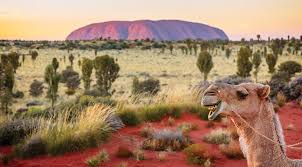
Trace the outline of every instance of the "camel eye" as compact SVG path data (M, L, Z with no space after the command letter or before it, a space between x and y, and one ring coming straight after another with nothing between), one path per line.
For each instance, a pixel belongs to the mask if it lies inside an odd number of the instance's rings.
M237 97L238 95L239 100L244 100L248 95L249 94L241 91L236 91Z

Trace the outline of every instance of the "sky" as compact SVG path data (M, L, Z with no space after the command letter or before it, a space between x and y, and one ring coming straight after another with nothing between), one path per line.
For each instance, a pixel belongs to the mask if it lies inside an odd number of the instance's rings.
M69 33L78 28L93 23L116 20L133 20L148 19L152 20L169 19L176 19L197 22L207 24L222 29L233 40L256 38L256 34L260 34L263 39L267 39L268 36L273 37L283 37L287 38L288 35L298 37L302 34L302 0L0 0L0 39L46 40L64 40Z

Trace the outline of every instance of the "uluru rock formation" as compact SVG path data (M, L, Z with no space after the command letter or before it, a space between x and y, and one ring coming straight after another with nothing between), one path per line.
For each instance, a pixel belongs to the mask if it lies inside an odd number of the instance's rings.
M139 20L137 21L113 21L98 23L91 24L78 29L70 33L66 39L69 40L89 40L103 38L119 39L132 40L139 39L143 39L168 40L200 39L207 40L219 39L224 40L228 39L227 35L220 29L203 24L177 20L161 20L157 21L145 20Z

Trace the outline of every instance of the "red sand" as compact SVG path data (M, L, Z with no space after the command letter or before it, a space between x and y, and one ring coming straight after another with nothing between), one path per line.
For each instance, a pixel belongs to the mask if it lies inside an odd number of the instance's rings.
M16 159L11 161L8 166L11 167L52 167L75 167L79 166L82 167L86 166L85 161L87 158L98 153L102 149L106 149L110 155L110 161L102 165L104 167L117 167L122 162L126 162L129 167L155 167L153 166L162 167L178 167L195 166L193 165L187 165L183 152L168 153L164 161L160 162L157 157L157 152L145 151L145 157L148 159L138 162L133 159L124 159L118 158L114 155L119 145L126 145L133 149L143 140L139 135L139 131L145 125L138 127L127 127L120 130L111 137L108 142L97 148L92 148L81 152L64 154L66 155L56 157L44 156L37 157L29 160L22 160ZM289 103L281 109L279 113L284 131L287 144L292 144L301 141L302 137L302 124L300 123L302 119L302 110L298 108L296 104L292 103ZM212 129L206 128L206 122L199 119L197 116L189 114L184 114L180 119L176 119L175 126L182 122L187 122L199 124L199 130L190 132L190 136L194 143L202 143L202 137ZM229 166L233 167L246 167L246 160L230 160L220 153L217 145L206 144L210 152L215 158L214 167L221 167ZM290 158L302 159L302 150L294 150L288 149L287 153ZM166 117L164 120L158 123L152 123L152 127L157 128L170 128L164 124L168 121ZM0 152L6 154L10 152L10 147L0 147ZM295 128L292 130L286 130L289 124L293 124ZM221 127L222 125L216 122L214 128Z

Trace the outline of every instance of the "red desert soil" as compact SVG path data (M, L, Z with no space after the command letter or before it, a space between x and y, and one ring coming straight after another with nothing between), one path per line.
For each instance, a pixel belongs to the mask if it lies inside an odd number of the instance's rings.
M42 156L27 160L22 160L16 159L11 161L8 166L11 167L64 167L68 166L71 167L82 167L86 166L85 161L87 158L98 153L102 149L106 149L110 155L110 161L102 165L105 167L117 167L120 163L124 162L128 163L128 167L155 167L153 166L162 167L183 167L190 166L194 167L194 165L187 165L183 152L167 153L165 160L161 162L158 160L156 152L149 151L145 151L145 157L148 159L138 162L133 159L124 159L118 158L114 155L119 145L128 146L133 149L144 139L139 136L140 129L147 125L143 125L138 127L127 127L120 130L111 137L108 142L97 148L92 148L81 152L73 153L69 153L62 156L53 157L47 156ZM302 110L294 103L289 103L281 108L279 114L285 135L286 143L291 144L301 141L302 137ZM195 123L199 125L199 129L195 131L190 132L190 136L194 143L203 143L202 140L203 136L213 128L206 128L206 122L199 119L197 116L189 114L184 114L180 119L176 119L174 127L183 122ZM215 158L214 167L221 167L229 166L233 167L247 167L246 160L230 160L220 153L217 145L206 144L210 152ZM288 149L287 153L290 158L302 159L302 150L294 150ZM157 123L152 123L152 127L156 129L169 128L166 124L167 118L162 121ZM10 152L10 147L0 147L0 152L6 154ZM288 124L294 124L294 130L287 130ZM223 127L220 123L215 123L214 129L215 128Z

